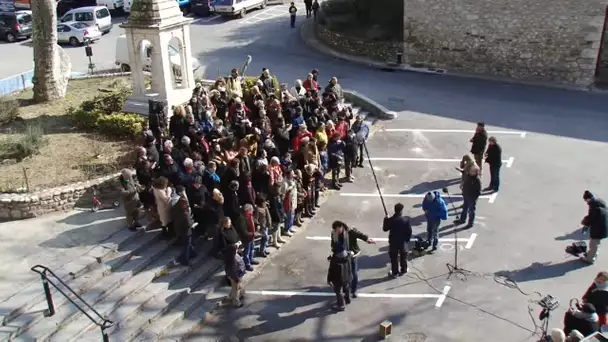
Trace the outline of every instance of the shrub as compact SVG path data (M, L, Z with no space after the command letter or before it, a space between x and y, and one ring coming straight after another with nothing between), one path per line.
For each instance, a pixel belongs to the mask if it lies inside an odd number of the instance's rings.
M128 97L130 96L131 92L128 88L122 88L111 92L105 93L100 94L96 96L91 100L85 101L81 103L81 109L88 111L93 111L100 112L104 114L110 114L121 111L124 104Z
M93 130L98 128L97 121L103 113L96 110L90 111L85 110L81 108L76 109L72 107L68 109L68 115L70 115L76 127L86 130Z
M0 125L6 124L11 122L16 119L19 113L19 104L16 100L4 97L0 97Z
M125 113L114 113L112 114L102 114L97 118L96 123L97 128L106 135L119 138L134 138L143 131L143 117L137 114Z
M1 142L0 143L0 159L15 159L19 162L26 158L39 153L41 148L48 144L48 140L44 135L44 131L40 125L28 125L24 134L13 135Z
M245 89L243 89L243 90L245 97L248 92L249 94L250 89L255 86L257 81L260 77L248 76L250 77L245 77ZM279 97L280 99L280 84L278 79L274 74L272 77L274 86L275 88L275 93L278 99Z

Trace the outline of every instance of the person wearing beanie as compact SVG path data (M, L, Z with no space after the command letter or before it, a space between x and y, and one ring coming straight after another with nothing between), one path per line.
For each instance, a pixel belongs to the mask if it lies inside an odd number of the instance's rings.
M594 196L589 190L584 190L583 199L588 203L588 213L580 223L584 226L584 230L588 230L589 234L589 240L587 253L584 253L583 260L591 264L595 262L598 254L601 241L607 237L608 237L608 210L605 201Z
M412 228L409 219L405 216L403 216L404 205L398 202L394 207L395 214L390 217L385 217L383 224L383 232L389 232L389 255L391 263L391 277L395 278L406 273L408 269L407 264L407 253L406 244L409 244L412 234Z
M439 191L433 191L426 194L422 203L422 207L424 211L427 222L427 242L432 246L431 253L437 250L438 240L438 232L440 224L442 220L447 220L448 216L448 208Z
M588 336L595 332L597 332L599 328L599 318L593 305L589 303L585 303L579 307L579 308L567 311L564 317L564 334L570 334L574 330L578 330L584 336Z

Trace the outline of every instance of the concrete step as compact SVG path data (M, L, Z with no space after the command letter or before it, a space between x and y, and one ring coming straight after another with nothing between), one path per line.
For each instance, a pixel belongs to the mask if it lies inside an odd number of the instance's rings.
M98 303L108 297L116 288L121 287L139 285L132 288L131 293L146 285L143 283L132 283L128 285L126 283L136 275L142 272L154 276L154 272L158 272L167 265L166 258L173 258L175 253L170 244L164 241L156 241L137 254L131 256L129 260L114 271L95 282L93 286L82 292L81 298L96 309ZM27 334L26 342L30 338L34 338L37 340L46 340L51 337L59 330L78 317L82 314L73 304L63 306L57 310L55 315L44 319L26 329ZM121 298L112 298L111 300L117 301Z
M205 241L201 248L197 248L198 254L190 267L176 266L169 267L167 274L156 278L136 295L124 302L113 312L103 313L116 324L110 332L110 341L129 341L140 333L147 325L151 324L174 307L198 285L208 279L210 275L222 266L220 262L207 256L212 246L211 242ZM58 341L85 341L92 340L100 333L98 327L89 323L86 331L80 331L72 336L65 334L57 334L54 339ZM83 321L80 325L86 325L88 321Z
M56 267L47 264L43 265L51 268L60 279L66 283L97 267L111 256L116 251L123 246L139 236L142 232L133 232L127 229L123 229L113 234L96 246L90 249L80 257L67 264ZM1 307L9 309L7 312L0 316L2 325L6 325L11 321L21 314L27 311L37 303L45 299L44 293L41 289L40 280L36 280L27 285L22 289L0 303Z
M64 266L54 273L80 295L113 270L118 268L130 260L133 255L137 254L158 239L158 233L131 232L127 228L115 234L112 240L94 248L88 253ZM41 312L48 308L41 283L37 282L31 288L20 292L19 298L15 297L20 303L24 301L29 297L29 302L22 304L21 314L4 323L0 330L0 341L7 341L17 336L34 324L45 318ZM53 287L51 287L56 312L60 308L70 302ZM94 263L90 259L95 259Z

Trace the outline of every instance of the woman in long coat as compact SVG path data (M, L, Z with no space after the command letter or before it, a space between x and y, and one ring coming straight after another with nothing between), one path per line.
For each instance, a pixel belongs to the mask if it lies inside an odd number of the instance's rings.
M157 211L164 235L169 238L172 234L172 229L170 229L171 219L171 205L172 189L168 185L169 182L167 178L163 177L159 177L154 181L153 186L153 194L154 194Z
M140 186L133 178L132 172L128 169L123 169L119 178L121 187L120 191L125 211L126 219L129 229L134 231L142 225L139 222L140 215L139 214L139 207L141 203L138 192L140 188Z

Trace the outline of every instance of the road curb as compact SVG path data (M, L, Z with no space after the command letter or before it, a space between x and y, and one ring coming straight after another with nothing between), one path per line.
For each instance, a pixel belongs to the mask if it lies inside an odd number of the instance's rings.
M362 94L352 90L344 89L344 95L346 102L350 102L354 105L360 107L371 114L372 116L380 119L389 120L395 119L397 117L397 113L389 110L375 101Z

